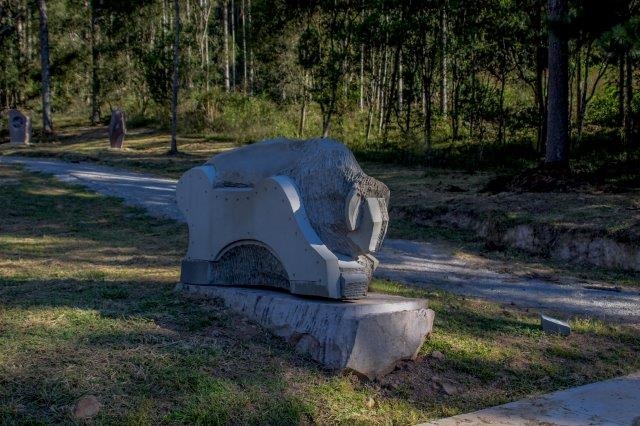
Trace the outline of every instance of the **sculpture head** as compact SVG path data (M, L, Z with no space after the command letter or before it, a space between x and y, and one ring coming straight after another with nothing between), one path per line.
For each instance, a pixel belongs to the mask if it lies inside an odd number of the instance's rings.
M374 178L365 174L350 150L343 144L332 139L321 138L302 141L279 139L261 142L217 155L207 162L215 167L220 184L254 186L263 179L271 176L282 175L289 177L296 185L302 199L304 208L314 229L323 241L333 252L352 257L374 253L379 249L387 230L388 218L387 209L390 193L386 185Z

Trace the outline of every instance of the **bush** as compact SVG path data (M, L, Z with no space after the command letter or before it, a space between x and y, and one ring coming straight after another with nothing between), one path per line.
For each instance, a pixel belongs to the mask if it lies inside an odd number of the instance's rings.
M604 90L597 93L593 98L587 108L586 121L589 123L607 127L614 127L617 125L618 115L618 101L617 88L613 85L607 85Z

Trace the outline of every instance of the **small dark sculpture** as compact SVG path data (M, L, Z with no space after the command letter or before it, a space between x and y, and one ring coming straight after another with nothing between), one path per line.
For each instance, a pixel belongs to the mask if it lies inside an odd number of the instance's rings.
M8 115L10 139L10 143L14 145L28 145L30 142L32 130L31 121L29 117L15 109L10 109Z
M120 109L116 109L112 111L111 118L109 126L109 132L110 148L121 149L123 144L124 138L126 134L126 127L125 116L124 112Z

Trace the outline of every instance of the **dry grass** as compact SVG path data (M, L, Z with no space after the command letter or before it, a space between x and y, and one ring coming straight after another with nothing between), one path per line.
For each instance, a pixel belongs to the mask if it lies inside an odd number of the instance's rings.
M282 424L321 423L407 424L481 408L532 395L623 374L639 369L640 336L637 329L608 325L587 319L573 319L575 333L568 338L546 335L539 330L535 313L438 292L414 289L388 282L375 282L374 289L414 297L427 297L436 312L435 330L415 363L407 363L379 382L369 382L350 375L334 375L295 353L285 344L211 300L192 298L173 292L186 242L186 227L178 223L149 218L142 211L39 175L0 165L0 315L0 424L69 423L73 404L84 394L96 395L104 407L95 421L113 424L196 423L205 424ZM436 350L444 353L444 361L430 356ZM443 383L456 389L450 396L444 392Z
M167 155L169 148L170 134L143 128L130 130L125 140L123 149L119 150L109 148L108 134L106 126L96 127L74 127L60 129L53 141L44 143L38 143L28 147L13 147L8 144L0 144L0 155L22 155L40 157L52 157L73 162L83 161L92 162L170 177L179 178L182 173L190 168L201 164L217 153L238 146L238 141L224 137L213 137L206 139L199 137L179 137L178 142L181 153L174 156Z

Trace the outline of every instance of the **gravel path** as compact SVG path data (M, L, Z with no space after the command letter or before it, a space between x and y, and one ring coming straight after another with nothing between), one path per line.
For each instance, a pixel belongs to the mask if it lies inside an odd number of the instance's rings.
M431 288L437 288L460 294L491 300L546 312L591 316L618 322L640 324L640 290L607 291L586 288L582 285L564 285L538 279L530 279L477 267L455 257L450 248L439 244L387 239L378 257L381 262L375 276ZM82 185L103 195L119 197L130 205L143 207L153 216L184 220L177 207L174 196L176 181L89 163L67 163L51 159L0 156L0 164L19 164L31 171L52 174L62 181Z

